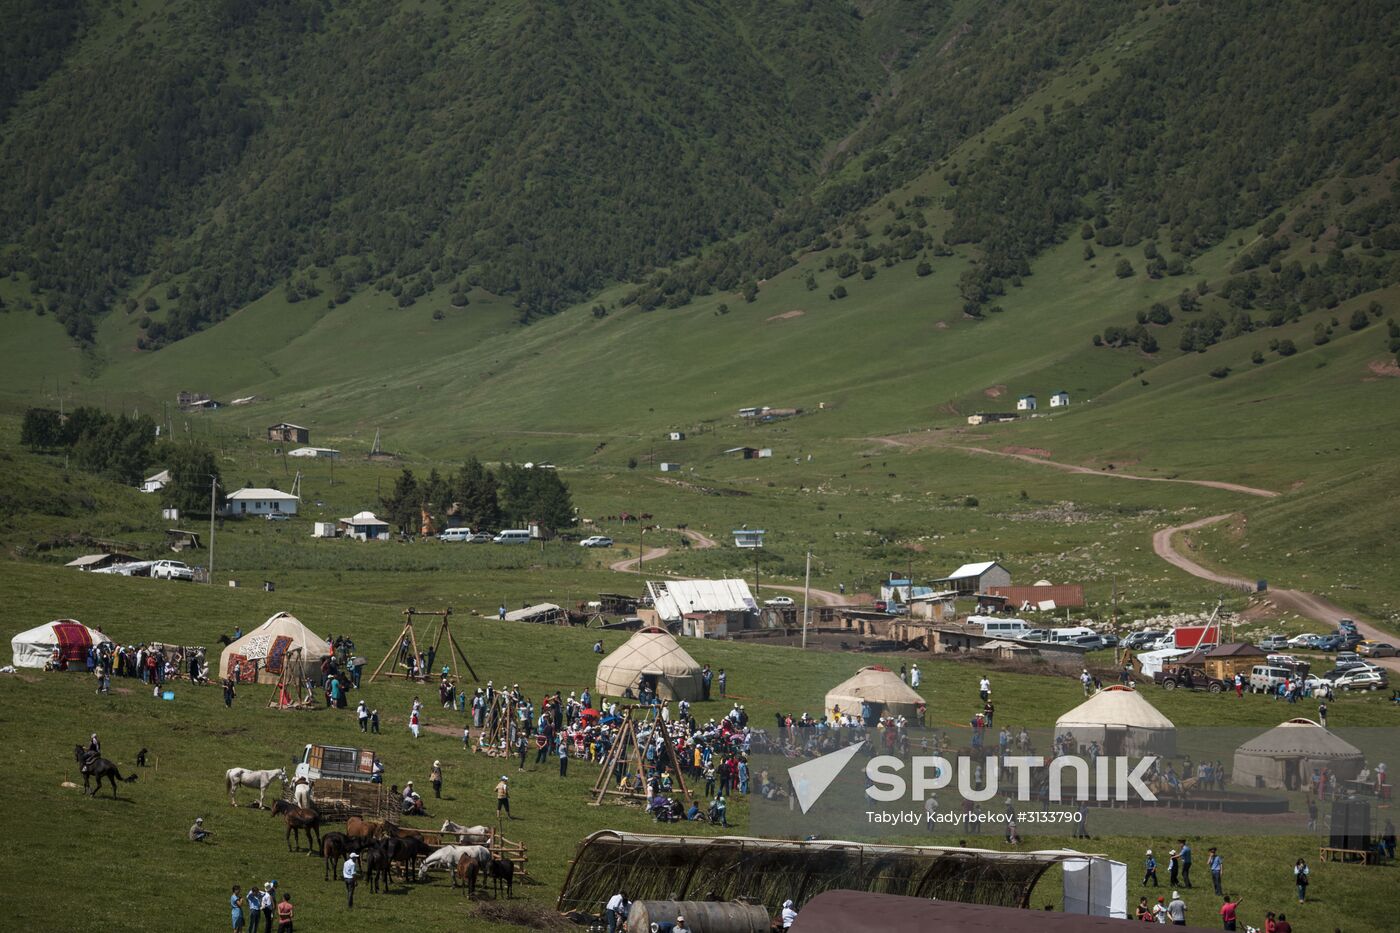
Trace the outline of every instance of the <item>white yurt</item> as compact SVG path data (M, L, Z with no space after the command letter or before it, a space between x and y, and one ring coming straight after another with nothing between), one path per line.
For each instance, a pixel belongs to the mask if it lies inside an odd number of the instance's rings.
M868 703L874 716L886 714L915 718L918 706L925 703L924 699L889 668L879 665L863 667L852 677L833 688L826 694L825 707L827 715L833 715L837 707L845 714L860 716L863 703Z
M653 685L657 696L664 700L700 700L703 694L701 667L679 644L668 631L656 627L648 627L639 630L625 643L608 655L598 664L596 686L599 696L621 696L628 688L636 697L644 680Z
M221 677L231 677L237 667L240 681L276 684L286 668L290 680L301 681L303 664L318 664L328 653L325 637L316 634L289 612L279 612L255 629L227 646L221 655L219 673Z
M89 648L105 643L111 644L112 640L103 633L72 619L59 619L41 625L15 635L12 639L13 666L19 668L44 669L53 658L55 650L59 650L61 659L70 669L86 671L86 659Z
M1176 730L1174 724L1161 713L1140 693L1124 685L1111 685L1097 692L1083 703L1064 714L1056 722L1056 734L1072 733L1076 746L1083 748L1096 741L1103 755L1156 755L1171 756L1175 754Z
M1355 779L1365 764L1364 753L1314 721L1304 718L1295 718L1281 724L1240 746L1235 752L1231 777L1233 783L1246 788L1269 788L1295 790L1309 782L1314 767L1325 767L1334 772L1343 780Z

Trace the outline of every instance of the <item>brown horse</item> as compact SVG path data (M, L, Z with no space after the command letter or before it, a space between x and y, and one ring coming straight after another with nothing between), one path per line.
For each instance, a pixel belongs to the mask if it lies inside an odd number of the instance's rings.
M507 858L493 858L489 864L488 873L489 877L492 881L495 896L499 897L503 883L509 900L513 895L513 882L515 871L513 861Z
M90 778L95 778L96 784L91 790L90 796L95 797L104 778L110 781L114 800L117 796L117 781L129 783L137 780L136 773L123 778L115 764L109 760L97 755L90 755L81 745L75 745L74 756L84 778L84 792L88 792Z
M459 859L453 879L453 887L457 887L460 880L464 895L475 897L477 880L481 867L479 861L474 857L465 854Z
M285 800L277 800L270 809L270 815L282 815L287 825L286 837L289 851L294 851L292 839L296 833L298 850L300 845L300 833L305 831L307 839L307 854L312 857L321 846L321 816L316 810L300 808ZM317 848L312 848L312 835L314 831Z
M386 835L386 828L388 824L382 821L367 821L358 816L350 816L346 824L346 835L353 838L375 839Z
M325 880L330 881L339 877L337 873L342 860L351 853L359 853L368 841L360 838L352 838L341 832L330 832L323 835L321 841L321 852L325 865Z

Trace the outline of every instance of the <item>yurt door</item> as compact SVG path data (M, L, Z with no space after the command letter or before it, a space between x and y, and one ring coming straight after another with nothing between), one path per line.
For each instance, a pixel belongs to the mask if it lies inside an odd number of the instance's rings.
M1104 747L1102 753L1106 756L1119 756L1125 753L1127 730L1123 727L1106 726L1104 732Z

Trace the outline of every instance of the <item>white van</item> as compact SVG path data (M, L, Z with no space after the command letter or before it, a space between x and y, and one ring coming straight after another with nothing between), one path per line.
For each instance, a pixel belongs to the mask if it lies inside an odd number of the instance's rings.
M970 616L968 622L982 627L985 634L1013 638L1018 638L1031 631L1032 627L1024 621L1019 619L1007 619L983 616Z
M531 540L529 530L513 529L507 529L499 532L492 540L494 544L528 544Z
M1077 627L1055 628L1050 630L1050 641L1060 643L1073 642L1082 637L1096 635L1095 631L1087 627L1081 626Z
M447 528L437 536L439 541L448 542L462 542L467 541L473 533L469 527Z

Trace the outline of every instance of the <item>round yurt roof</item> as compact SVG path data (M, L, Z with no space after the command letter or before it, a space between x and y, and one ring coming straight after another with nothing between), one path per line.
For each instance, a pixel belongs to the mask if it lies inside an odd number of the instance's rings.
M110 637L73 619L57 619L19 633L12 637L13 666L20 668L32 668L43 669L51 659L55 648L61 649L65 660L71 663L84 660L89 646L113 642Z
M626 642L608 655L599 663L597 671L597 686L600 693L619 696L624 690L636 687L640 674L658 674L663 685L670 684L676 699L698 699L700 691L701 667L667 630L655 627L647 627L638 631Z
M1240 746L1237 753L1283 758L1304 757L1309 759L1344 758L1354 758L1364 756L1360 750L1314 721L1304 718L1295 718L1281 724Z
M319 659L327 654L326 641L289 612L278 612L258 627L227 646L221 654L219 671L226 676L230 671L230 663L236 658L258 663L259 679L275 682L280 671L280 659L291 653L299 651L303 661Z
M849 706L864 701L891 706L916 706L925 702L922 696L910 687L895 673L887 667L876 665L862 668L853 676L830 690L825 698L828 710L837 705Z
M1137 691L1122 685L1112 685L1099 691L1084 702L1062 715L1056 722L1056 728L1083 726L1117 726L1146 729L1175 729L1173 723L1168 719Z

